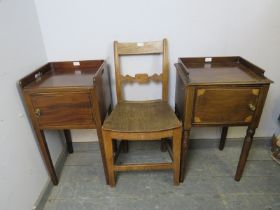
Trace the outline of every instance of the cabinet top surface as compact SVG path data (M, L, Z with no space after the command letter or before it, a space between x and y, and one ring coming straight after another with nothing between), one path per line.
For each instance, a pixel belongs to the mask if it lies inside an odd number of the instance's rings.
M272 81L268 79L264 76L264 70L263 70L251 63L240 57L220 57L208 58L202 57L204 58L179 58L180 70L184 72L185 79L187 79L189 84L198 84L196 85L205 84L220 84L227 83L236 84L234 83L250 84L271 83Z
M47 64L35 71L20 80L20 85L25 89L50 88L76 87L92 87L93 85L94 79L97 73L101 68L104 62L105 61L98 60L94 61L78 61L56 62L52 62Z

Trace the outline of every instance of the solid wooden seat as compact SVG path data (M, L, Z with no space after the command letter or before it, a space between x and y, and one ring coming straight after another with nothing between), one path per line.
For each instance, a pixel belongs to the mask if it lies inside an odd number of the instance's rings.
M179 184L181 144L181 124L173 111L167 102L168 98L168 71L167 48L167 40L162 41L139 43L121 43L115 42L114 45L116 85L118 103L114 109L105 121L103 125L102 130L106 160L106 165L108 173L108 180L111 187L115 186L115 172L118 171L141 170L164 170L169 169L173 170L173 178L175 186ZM116 148L115 139L122 140L122 143L129 141L144 140L159 140L171 137L172 139L172 147L169 151L172 157L172 163L148 163L119 165L115 164L118 155L120 150L115 150ZM120 56L129 55L142 55L145 54L162 54L163 58L163 70L161 74L156 74L150 75L141 73L134 76L128 75L123 76L120 71L120 66L119 62ZM125 83L137 82L142 84L147 83L151 81L158 82L162 82L162 100L138 102L128 102L123 99L122 90L122 84Z
M180 123L177 118L173 111L167 103L162 101L154 101L150 102L125 102L117 104L113 111L103 125L103 129L106 130L116 131L123 132L149 132L167 130L176 128L180 127Z

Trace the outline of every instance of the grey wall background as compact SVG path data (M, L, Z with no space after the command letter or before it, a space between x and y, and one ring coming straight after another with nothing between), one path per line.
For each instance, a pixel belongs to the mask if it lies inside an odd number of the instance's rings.
M97 1L85 0L81 2L73 0L50 1L35 0L37 8L48 60L52 61L59 60L106 58L111 67L112 87L115 102L115 90L113 60L113 40L134 41L157 40L166 37L169 42L170 72L170 103L174 106L175 82L175 72L173 64L177 61L177 57L190 56L217 56L240 55L266 70L266 75L275 81L270 90L259 127L254 136L263 137L271 136L277 128L276 120L280 109L279 85L280 75L278 64L280 49L280 2L276 0L234 0L214 0L210 1L196 0L156 0L152 1L146 0L138 1L122 0L118 1L110 0ZM154 87L148 91L144 88L132 87L127 93L127 97L138 98L147 98L160 95L160 88ZM140 61L135 67L135 60L131 58L123 71L133 73L138 71L157 69L158 60L148 60L151 66L142 66ZM218 138L221 132L220 128L208 128L206 129L194 129L191 135L192 138ZM74 140L85 141L97 138L93 132L74 131ZM229 137L234 138L242 137L245 133L246 128L229 128Z

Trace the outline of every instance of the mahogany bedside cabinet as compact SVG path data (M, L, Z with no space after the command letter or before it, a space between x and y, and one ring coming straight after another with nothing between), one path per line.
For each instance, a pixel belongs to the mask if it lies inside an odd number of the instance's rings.
M179 58L178 63L175 64L177 72L176 77L175 111L178 117L183 121L182 157L180 176L180 181L183 182L185 176L187 153L189 145L189 141L190 131L192 127L214 126L222 126L222 131L219 149L223 150L229 126L248 126L235 176L235 180L240 181L250 149L255 131L258 126L271 81L264 76L264 71L260 68L240 57L198 57L196 58Z
M111 101L111 95L109 73L106 66L106 62L102 60L89 60L85 61L50 62L20 80L19 84L22 90L23 98L37 138L39 146L51 179L54 185L58 185L58 180L45 138L43 129L48 129L63 130L65 137L69 154L73 152L72 142L70 129L97 129L103 164L106 164L104 157L104 151L101 127L104 120L108 112L110 112L112 106ZM104 167L105 176L107 182L107 174L106 167Z

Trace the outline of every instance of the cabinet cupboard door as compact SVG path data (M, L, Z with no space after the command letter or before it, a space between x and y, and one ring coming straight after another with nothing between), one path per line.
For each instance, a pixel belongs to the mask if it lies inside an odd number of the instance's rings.
M202 89L196 89L196 96L194 108L194 116L192 120L194 124L229 124L233 123L246 124L251 122L253 118L257 104L260 89L256 88L225 88L221 89L209 88Z
M31 99L35 115L37 119L40 126L60 126L58 125L66 126L85 125L93 123L93 117L91 108L91 104L90 95L86 93L82 93L68 92L67 93L63 92L64 93L40 93L31 95Z

